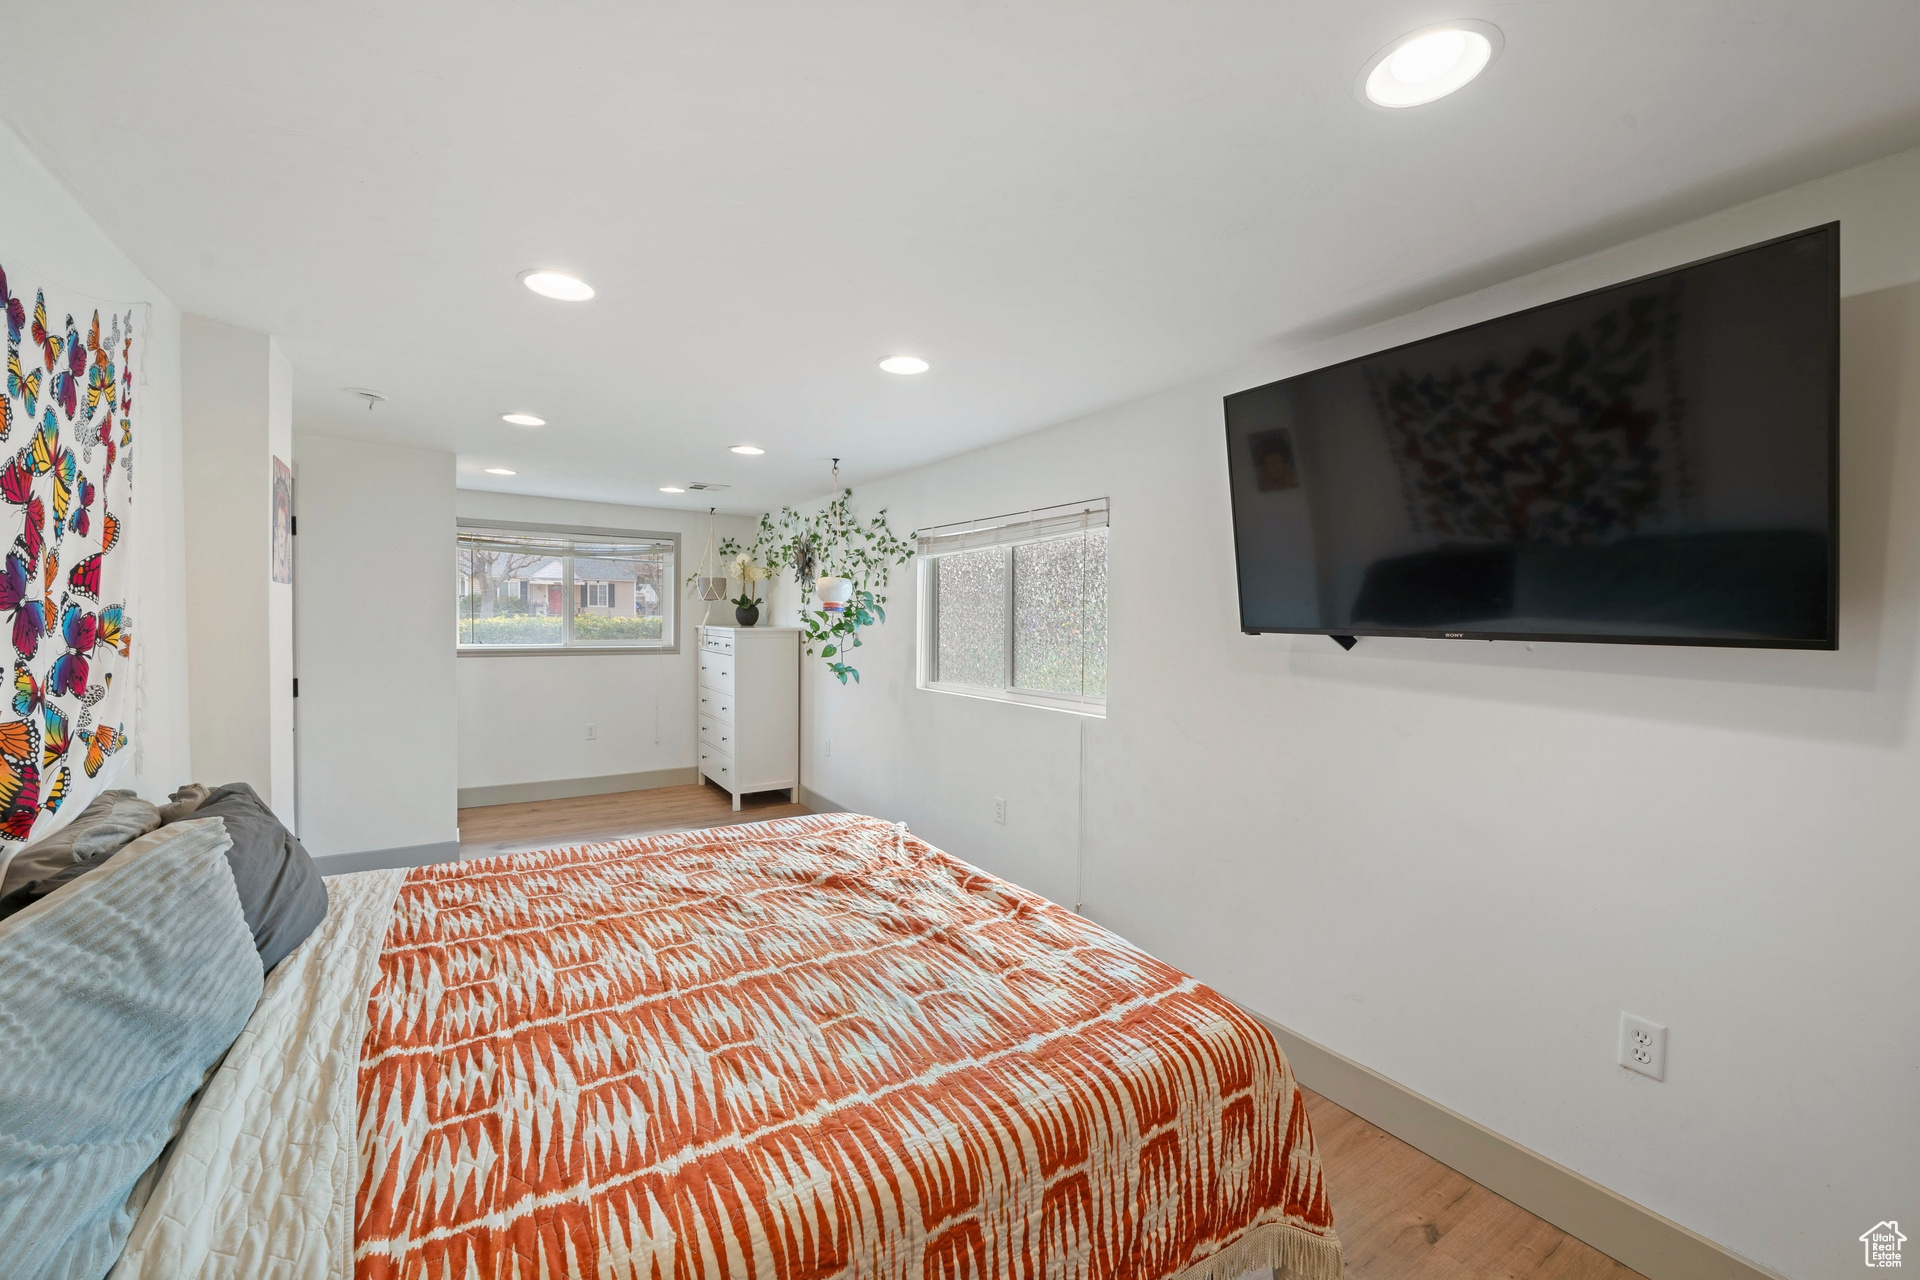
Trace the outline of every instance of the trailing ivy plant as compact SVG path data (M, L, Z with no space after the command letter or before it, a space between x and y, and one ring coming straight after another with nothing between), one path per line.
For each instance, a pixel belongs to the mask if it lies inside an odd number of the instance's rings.
M849 488L818 512L803 514L790 507L762 516L755 541L745 548L729 537L719 548L723 556L745 553L772 573L791 567L800 591L800 614L807 654L818 654L843 685L860 674L846 659L850 651L861 646L860 630L885 621L885 592L892 567L903 565L913 556L913 544L889 529L884 508L864 524L853 518ZM811 606L816 577L846 577L854 583L853 596L839 613Z

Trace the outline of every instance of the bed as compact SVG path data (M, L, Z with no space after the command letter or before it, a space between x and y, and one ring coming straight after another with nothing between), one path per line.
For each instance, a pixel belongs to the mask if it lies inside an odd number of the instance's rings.
M328 915L311 937L268 974L258 1007L198 1100L112 1274L122 1280L189 1277L685 1277L1092 1278L1222 1280L1265 1269L1300 1280L1339 1276L1342 1260L1306 1110L1283 1054L1265 1027L1223 997L1086 920L934 849L894 823L837 813L437 866L330 877Z

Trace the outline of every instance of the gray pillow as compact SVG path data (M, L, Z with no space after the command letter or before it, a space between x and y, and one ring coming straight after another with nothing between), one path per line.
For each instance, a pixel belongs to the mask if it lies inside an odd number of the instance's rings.
M162 825L185 819L209 796L209 788L200 783L190 783L170 793L169 804L159 807L159 814Z
M6 865L4 876L0 876L0 900L15 910L97 865L134 839L160 826L159 810L130 790L109 790L101 793L70 823L55 834L18 852ZM0 906L0 915L11 914L8 906Z
M218 822L183 822L135 840L94 871L0 922L0 1248L6 1276L56 1280L97 1280L114 1264L153 1183L151 1171L182 1122L187 1105L248 1021L263 989L263 975L234 891L224 832Z
M328 902L326 889L309 855L248 784L240 783L214 788L192 813L192 820L220 817L233 844L227 855L246 920L254 937L263 969L270 970L295 947L325 918Z

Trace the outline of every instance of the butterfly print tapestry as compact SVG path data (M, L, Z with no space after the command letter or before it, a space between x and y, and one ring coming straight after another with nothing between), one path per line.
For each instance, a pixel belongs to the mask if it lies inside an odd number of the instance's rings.
M7 325L7 386L0 403L0 537L7 539L0 565L0 631L8 684L0 705L0 860L80 810L113 780L123 764L131 733L133 568L128 535L133 508L134 308L82 298L0 261L0 299Z
M414 869L403 882L371 995L358 1084L359 1153L354 1256L357 1277L608 1277L671 1280L1003 1280L1231 1280L1262 1266L1289 1280L1337 1278L1342 1261L1307 1113L1287 1062L1267 1028L1225 998L1083 918L948 856L880 819L838 813Z

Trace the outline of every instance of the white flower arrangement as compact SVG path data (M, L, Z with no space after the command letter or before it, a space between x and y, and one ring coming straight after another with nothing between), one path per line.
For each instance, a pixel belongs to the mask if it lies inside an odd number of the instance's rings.
M767 570L756 563L748 553L743 552L735 557L728 565L730 576L741 582L743 586L750 588L753 583L764 581L770 576Z

